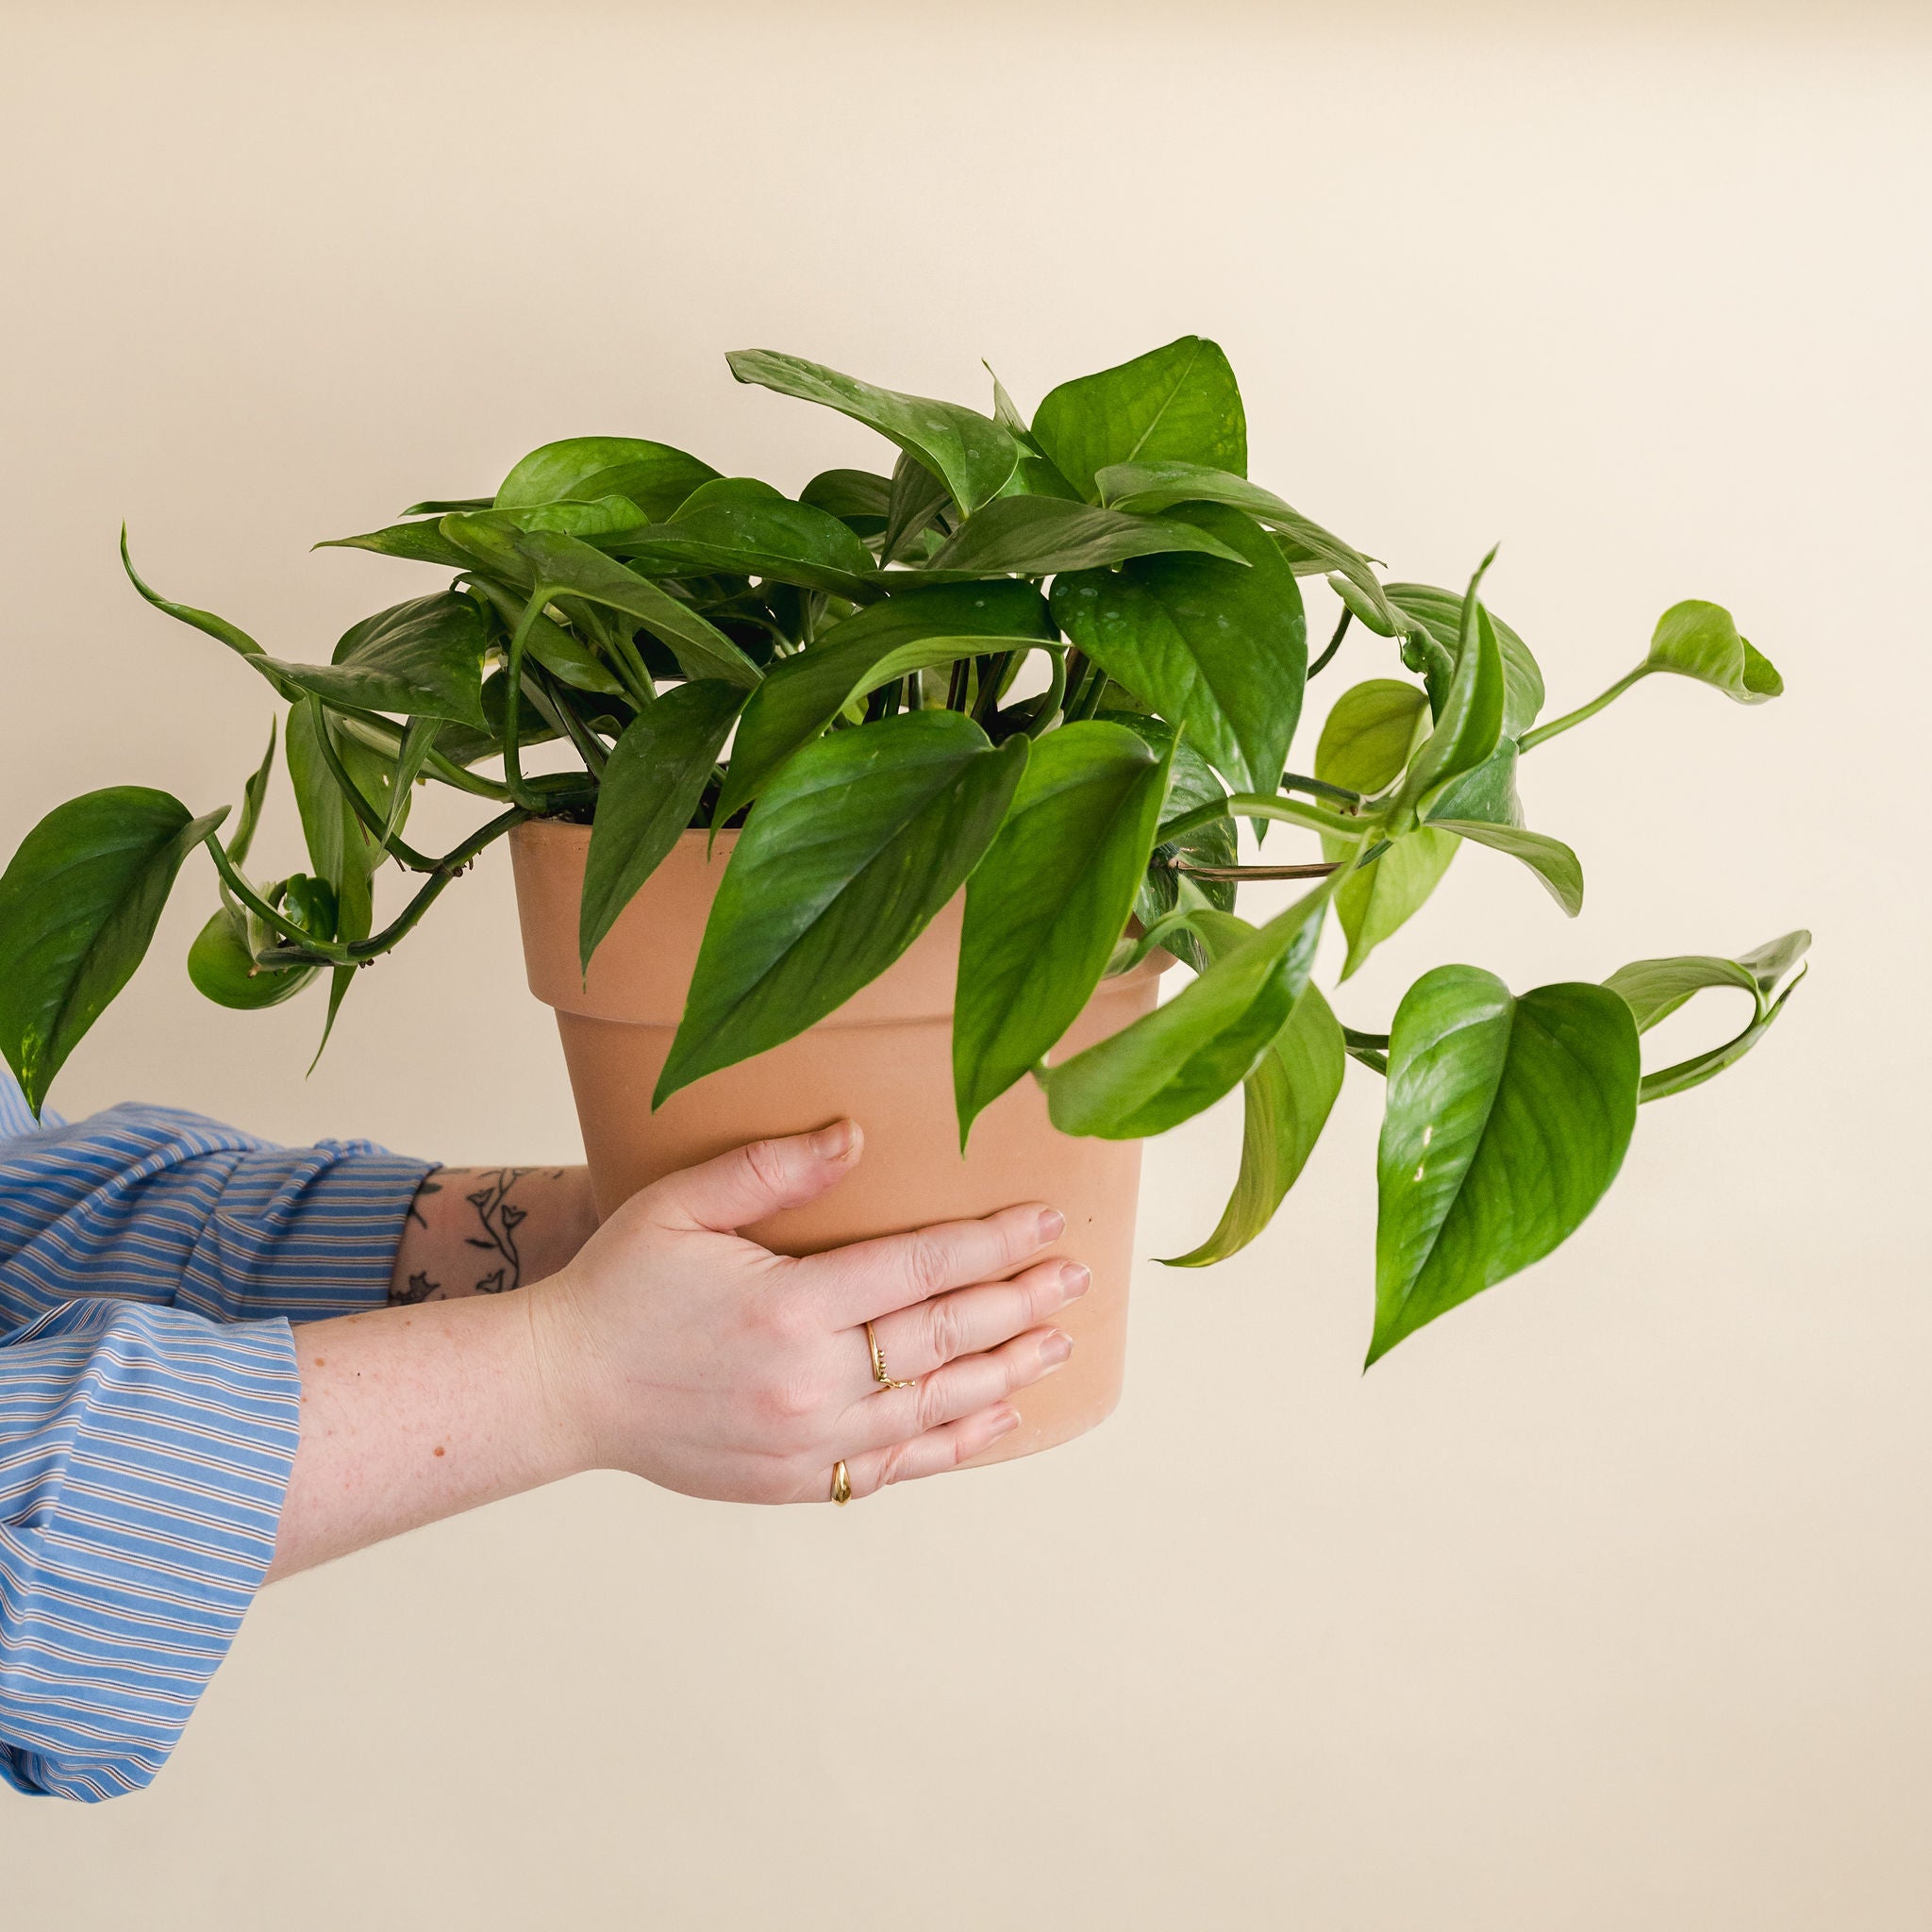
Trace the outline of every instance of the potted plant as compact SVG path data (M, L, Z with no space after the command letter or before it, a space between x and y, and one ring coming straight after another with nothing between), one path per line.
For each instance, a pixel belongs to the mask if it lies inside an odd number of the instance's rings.
M1068 1212L1067 1245L1095 1270L1073 1367L1022 1400L1027 1424L997 1453L1023 1453L1091 1426L1118 1394L1139 1146L1243 1087L1246 1138L1227 1207L1179 1267L1231 1256L1264 1227L1307 1160L1351 1059L1386 1082L1371 1361L1444 1310L1551 1252L1615 1178L1641 1103L1692 1088L1746 1054L1783 1011L1807 936L1795 933L1744 956L1638 960L1604 980L1512 991L1479 966L1443 963L1417 979L1381 1032L1342 1025L1310 973L1331 913L1348 942L1342 979L1422 907L1465 843L1521 861L1571 917L1584 897L1576 854L1524 820L1518 764L1653 673L1694 678L1746 705L1778 695L1779 676L1715 603L1665 610L1640 664L1597 699L1545 723L1538 660L1481 595L1488 558L1461 591L1382 578L1368 558L1248 477L1243 407L1221 349L1193 336L1050 391L1028 423L995 381L991 413L886 391L783 354L733 355L736 378L844 412L898 447L891 474L829 469L793 497L649 440L575 437L525 456L491 497L417 503L395 525L336 541L439 568L449 581L354 625L324 665L275 656L227 621L133 584L153 606L230 646L287 708L282 739L311 870L272 881L247 866L276 744L244 785L233 826L151 789L109 788L60 805L25 838L0 882L0 1044L36 1109L63 1060L140 962L183 859L206 847L219 897L187 960L195 986L227 1007L266 1008L317 981L330 1025L357 972L391 949L492 841L510 841L532 989L557 1008L601 1203L720 1145L850 1112L873 1128L863 1174L824 1203L755 1231L793 1249L1041 1195ZM1646 1075L1639 1035L1705 988L1741 992L1750 1017L1727 1044ZM1333 704L1304 774L1292 750L1307 681L1331 670L1353 626L1367 634L1373 674ZM484 822L448 853L423 853L406 839L412 791L429 782L474 794ZM1257 926L1235 910L1243 879L1307 878L1307 893ZM1310 662L1303 583L1333 591L1339 621ZM412 896L378 924L375 881L388 862L417 880ZM1269 864L1240 861L1236 824L1279 828ZM1177 957L1196 976L1157 1006L1158 972Z

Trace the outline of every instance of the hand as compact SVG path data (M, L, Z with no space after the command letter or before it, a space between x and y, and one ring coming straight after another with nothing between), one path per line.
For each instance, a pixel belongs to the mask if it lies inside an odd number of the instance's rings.
M533 1291L532 1319L552 1401L582 1432L579 1455L589 1464L625 1469L693 1496L762 1503L826 1501L835 1462L844 1459L854 1496L955 1467L1018 1425L1007 1397L1062 1365L1074 1344L1045 1320L1087 1290L1088 1270L1064 1259L1032 1260L1064 1230L1062 1216L1039 1203L801 1257L778 1257L734 1232L781 1208L803 1205L838 1184L861 1158L862 1134L844 1121L817 1133L755 1143L660 1180L623 1206L558 1274ZM875 1385L863 1323L873 1321L890 1373L914 1386L888 1391Z

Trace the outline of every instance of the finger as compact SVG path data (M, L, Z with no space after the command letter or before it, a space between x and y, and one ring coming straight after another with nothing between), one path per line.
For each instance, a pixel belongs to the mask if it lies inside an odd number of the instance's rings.
M916 1380L955 1358L990 1350L1046 1320L1088 1291L1091 1274L1079 1262L1049 1257L1008 1280L958 1289L874 1321L874 1331L888 1374L895 1379ZM876 1386L862 1329L852 1359L863 1379L853 1391L857 1396Z
M1035 1203L1012 1208L980 1220L946 1223L903 1234L874 1239L809 1257L801 1265L801 1276L818 1296L828 1326L850 1327L908 1307L948 1290L1005 1276L1034 1257L1064 1231L1064 1218L1053 1208Z
M1067 1360L1074 1348L1073 1339L1058 1328L1042 1327L1028 1331L990 1352L962 1357L937 1369L910 1389L878 1391L854 1406L839 1424L838 1438L859 1452L877 1451L928 1433L987 1407L1054 1373Z
M802 1206L835 1186L859 1161L863 1146L863 1133L855 1122L845 1119L812 1133L751 1142L694 1167L667 1175L643 1191L656 1218L662 1225L731 1232L783 1208Z
M982 1452L1019 1426L1020 1415L1009 1405L999 1404L910 1440L846 1460L848 1478L854 1498L867 1496L891 1484L912 1480L949 1471ZM829 1496L832 1472L825 1471L823 1494Z

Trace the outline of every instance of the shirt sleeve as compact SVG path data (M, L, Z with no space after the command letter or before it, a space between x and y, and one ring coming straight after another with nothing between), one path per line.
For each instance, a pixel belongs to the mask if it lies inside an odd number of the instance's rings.
M143 1787L155 1777L228 1649L272 1558L299 1431L299 1383L290 1324L281 1319L225 1325L175 1309L96 1298L75 1301L0 1339L0 1780L22 1791L94 1802Z
M299 1382L290 1324L382 1305L413 1192L429 1167L358 1141L285 1150L182 1111L127 1105L71 1126L0 1117L0 1780L23 1790L93 1800L139 1788L154 1778L226 1651L271 1560L299 1433Z

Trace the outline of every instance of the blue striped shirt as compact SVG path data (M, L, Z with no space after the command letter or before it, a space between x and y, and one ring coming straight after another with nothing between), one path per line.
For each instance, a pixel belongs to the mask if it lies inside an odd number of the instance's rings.
M159 1769L228 1648L271 1561L298 1436L299 1382L290 1324L383 1306L405 1218L427 1165L356 1141L284 1150L184 1111L120 1105L80 1124L33 1123L8 1071L0 1065L0 1780L23 1791L95 1801L145 1786Z

